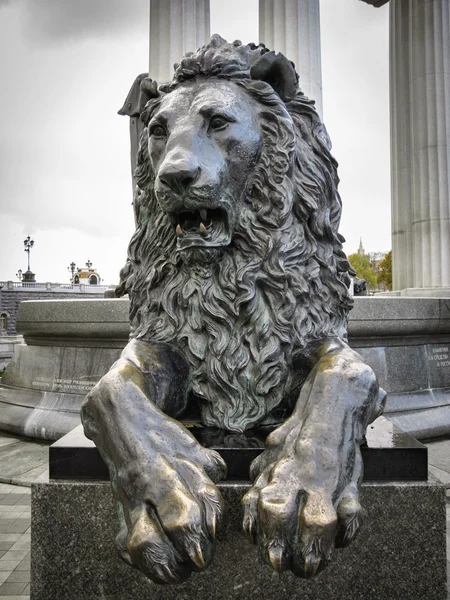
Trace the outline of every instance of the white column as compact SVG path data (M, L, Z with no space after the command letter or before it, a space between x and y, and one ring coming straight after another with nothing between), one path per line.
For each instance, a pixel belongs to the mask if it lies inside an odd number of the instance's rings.
M300 77L300 86L305 95L315 100L318 112L322 116L322 82L320 32L320 11L319 0L259 0L259 38L269 49L283 53L286 57L294 62Z
M159 83L171 80L173 73L173 64L178 63L186 52L195 50L206 43L210 36L210 0L150 0L150 41L149 76Z
M448 0L390 0L390 72L391 108L392 199L393 277L393 290L401 290L407 288L450 288L450 184L449 178L450 162L450 8Z

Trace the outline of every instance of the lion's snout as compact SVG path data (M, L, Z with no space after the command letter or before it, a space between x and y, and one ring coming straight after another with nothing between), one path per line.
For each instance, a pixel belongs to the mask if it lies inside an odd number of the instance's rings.
M183 194L193 185L199 180L201 172L200 166L194 161L187 158L183 160L171 160L162 165L158 173L157 180L157 187L163 187L179 195Z
M167 154L156 173L155 182L155 193L161 207L170 216L185 211L194 211L204 208L212 208L220 203L220 191L218 187L219 181L216 174L211 174L205 166L205 161L200 160L196 154L181 148Z

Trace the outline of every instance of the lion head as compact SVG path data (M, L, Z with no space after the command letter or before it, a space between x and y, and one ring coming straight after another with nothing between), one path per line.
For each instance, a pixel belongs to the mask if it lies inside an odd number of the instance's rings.
M298 89L298 78L292 63L262 46L231 44L214 35L209 44L182 59L171 83L161 86L150 85L153 95L141 115L146 126L141 136L136 175L138 183L135 200L138 218L137 229L129 245L128 260L122 272L118 294L130 294L132 337L174 343L183 351L191 367L192 392L200 404L203 423L236 432L283 419L295 401L305 375L302 369L302 353L309 342L331 336L345 337L351 300L348 290L348 265L338 232L341 204L337 189L337 164L331 155L328 137L312 102Z

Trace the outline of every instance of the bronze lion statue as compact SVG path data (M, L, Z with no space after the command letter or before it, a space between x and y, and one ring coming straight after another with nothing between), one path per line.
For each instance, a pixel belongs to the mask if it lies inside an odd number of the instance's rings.
M140 87L146 103L141 115L144 125L137 159L135 205L137 228L129 244L128 260L122 272L119 293L130 295L131 340L118 360L87 397L81 412L86 433L96 444L109 468L113 490L120 507L122 526L116 540L121 558L157 583L177 583L209 565L213 557L215 534L223 513L223 500L215 483L225 476L226 466L217 453L200 445L178 418L196 410L203 425L234 432L272 425L264 452L250 465L253 485L244 498L244 528L258 545L261 554L276 571L291 570L301 577L311 577L325 566L334 547L347 545L357 533L362 519L357 489L362 477L361 444L368 424L382 412L385 397L373 372L346 343L347 315L353 303L348 290L350 266L343 251L338 229L342 207L338 192L337 164L330 153L330 141L312 102L301 92L293 63L260 45L229 43L215 35L208 44L181 60L170 83L158 86L147 78Z

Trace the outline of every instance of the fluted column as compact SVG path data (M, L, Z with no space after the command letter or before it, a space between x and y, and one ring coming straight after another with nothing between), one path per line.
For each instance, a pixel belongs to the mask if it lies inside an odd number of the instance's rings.
M150 47L149 76L159 83L172 79L174 63L178 63L183 55L189 51L194 51L201 46L210 38L210 0L150 0Z
M296 69L300 76L300 86L303 92L310 98L315 100L318 112L322 115L322 82L320 32L320 11L319 0L259 0L259 38L269 49L281 52L288 58L295 62Z
M449 182L450 152L450 8L448 0L390 0L390 73L391 109L392 201L393 276L393 290L401 290L407 288L450 288L450 187Z
M206 43L210 36L210 0L150 0L149 77L159 83L170 81L174 73L173 65L178 62L186 52L195 50ZM138 146L141 132L144 126L140 118L140 108L139 104L140 84L147 73L142 73L136 79L119 114L130 116L130 140L132 183L133 193L136 185L135 174ZM137 210L135 206L135 219L137 219Z

